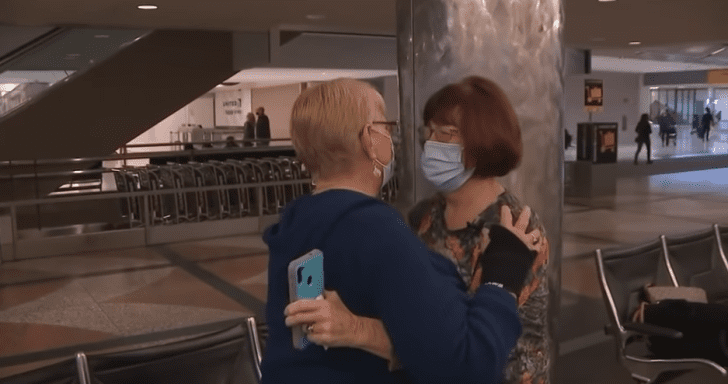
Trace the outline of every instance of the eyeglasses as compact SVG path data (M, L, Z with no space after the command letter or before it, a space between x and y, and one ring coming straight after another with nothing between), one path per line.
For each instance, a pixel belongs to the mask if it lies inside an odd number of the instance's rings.
M400 126L398 121L373 121L372 124L377 124L386 125L388 128L388 132L392 135L399 136L400 134Z
M447 141L451 140L455 136L459 136L460 134L459 130L453 126L442 126L436 125L431 123L431 124L423 127L423 138L426 140L432 137L433 134L435 134L435 139L439 141Z

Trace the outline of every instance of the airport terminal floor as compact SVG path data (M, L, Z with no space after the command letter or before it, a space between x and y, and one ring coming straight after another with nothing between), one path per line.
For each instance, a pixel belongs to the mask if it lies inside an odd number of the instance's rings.
M101 341L252 315L266 299L267 249L259 236L236 236L210 240L181 243L164 246L78 254L0 264L0 359L17 354ZM613 340L602 331L607 319L597 279L593 253L595 249L637 244L665 235L685 233L706 229L713 223L728 224L728 168L618 179L617 196L592 198L566 198L564 206L561 309L555 338L560 348L554 383L632 383L629 375L616 363ZM712 132L711 140L706 144L684 129L680 130L677 146L662 147L657 134L653 132L653 160L657 163L667 158L682 156L708 156L728 153L728 129L722 127ZM632 167L635 147L620 148L619 167ZM0 378L31 368L27 366L0 369ZM648 167L643 151L638 167ZM575 156L570 148L565 157Z

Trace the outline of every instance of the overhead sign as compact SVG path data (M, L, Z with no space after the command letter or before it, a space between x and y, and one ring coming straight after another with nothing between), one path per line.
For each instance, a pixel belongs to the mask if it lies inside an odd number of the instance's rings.
M709 70L707 76L707 82L711 84L715 84L728 83L728 69L723 69L719 70Z
M585 79L585 108L587 112L599 112L603 111L603 80L595 79Z

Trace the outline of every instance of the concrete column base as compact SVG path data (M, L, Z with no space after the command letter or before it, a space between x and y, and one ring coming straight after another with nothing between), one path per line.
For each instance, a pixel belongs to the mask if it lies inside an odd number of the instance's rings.
M597 164L587 161L578 161L565 164L565 182L564 195L570 197L586 197L611 196L616 195L617 173L618 168L618 163Z

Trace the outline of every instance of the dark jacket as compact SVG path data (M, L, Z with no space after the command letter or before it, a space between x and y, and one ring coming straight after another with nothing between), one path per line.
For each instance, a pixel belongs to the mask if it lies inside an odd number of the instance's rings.
M286 207L279 222L266 230L264 238L270 249L266 320L270 328L263 365L263 383L495 383L500 381L506 361L521 332L514 298L504 290L493 285L482 285L473 296L469 296L453 264L445 258L430 251L415 235L395 209L379 200L349 190L330 190L319 194L300 197ZM358 349L344 348L322 348L313 344L301 351L293 349L290 329L285 326L283 312L289 301L287 278L288 262L315 248L324 253L324 285L326 290L336 290L353 314L382 319L387 329L404 370L389 372L386 360ZM513 255L514 248L509 246L497 252Z
M661 134L665 132L672 132L673 130L673 126L675 125L675 121L670 114L662 114L657 117L657 122L659 125L660 132Z
M256 138L260 140L265 139L270 139L271 135L270 132L269 117L263 114L258 117L256 124ZM268 140L264 140L259 143L259 145L268 145Z
M711 124L713 121L713 117L712 113L708 112L704 113L706 114L703 114L701 121L702 126L704 129L707 128L709 129Z
M650 142L650 137L649 137L652 132L651 124L647 121L641 121L637 125L635 131L637 134L636 142Z

